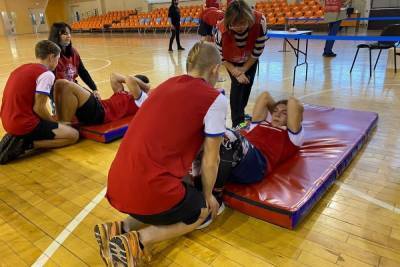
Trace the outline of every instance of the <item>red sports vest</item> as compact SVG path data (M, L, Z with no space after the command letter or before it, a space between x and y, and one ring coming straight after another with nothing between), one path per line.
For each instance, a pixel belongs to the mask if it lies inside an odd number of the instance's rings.
M223 20L218 23L218 29L222 34L222 50L223 58L229 62L238 63L242 63L247 61L251 55L255 45L256 41L260 34L260 26L262 15L259 11L254 11L255 21L254 25L249 29L247 41L246 46L242 48L237 47L235 40L234 32L224 28L224 22Z
M203 12L201 16L202 21L203 21L207 24L214 27L217 25L218 21L221 21L224 17L224 12L214 7L209 7L211 8L206 8Z
M218 4L217 0L206 0L206 8L212 7L219 8L219 2Z
M100 100L103 107L105 115L104 118L104 123L115 121L123 118L130 115L134 115L137 112L138 108L134 101L133 96L124 91L118 92L113 94L110 98L105 100Z
M0 112L3 126L7 133L18 136L30 133L38 124L40 120L33 110L37 79L40 75L49 70L44 65L32 63L23 65L14 70L10 75L5 87L3 94L1 110Z
M294 145L289 138L288 131L280 128L274 127L268 122L263 122L258 125L255 128L245 135L248 141L261 151L268 161L268 172L275 168L279 164L285 161L294 155L299 149L299 147Z
M204 129L204 118L212 104L220 93L203 80L186 75L182 75L170 79L159 85L149 96L135 115L121 144L109 172L107 197L112 206L122 212L141 215L148 215L157 214L169 210L183 199L185 194L185 188L182 183L182 178L187 174L196 155L204 141L205 136Z
M78 70L80 62L80 57L77 51L73 48L72 49L72 54L69 58L64 55L60 55L60 59L59 60L55 72L56 79L65 79L72 82L76 82L76 78L78 77Z

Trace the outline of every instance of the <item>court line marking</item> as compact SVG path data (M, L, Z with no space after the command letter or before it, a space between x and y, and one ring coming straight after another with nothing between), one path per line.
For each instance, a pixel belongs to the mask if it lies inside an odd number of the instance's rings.
M355 195L371 203L375 204L375 205L391 211L395 213L400 214L400 208L396 208L396 207L388 203L381 200L375 198L367 194L356 189L355 188L340 181L335 181L335 185L336 183L340 188L350 192Z
M300 100L310 96L321 94L329 92L335 90L333 89L327 89L325 90L320 91L312 93L311 93L297 97Z
M111 64L111 60L98 58L81 58L86 61L87 60L97 60L106 62L106 64L105 65L91 70L90 72L93 72L101 70L106 68L110 66Z
M104 198L106 191L106 187L104 187L99 194L96 195L83 209L76 217L71 220L71 221L66 227L53 241L48 247L31 266L34 267L44 266L47 262L69 236L75 229L86 217L100 202Z

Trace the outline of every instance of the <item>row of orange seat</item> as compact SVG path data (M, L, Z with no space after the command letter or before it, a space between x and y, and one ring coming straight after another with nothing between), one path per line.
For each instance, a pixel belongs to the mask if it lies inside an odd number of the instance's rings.
M284 0L275 0L268 2L264 1L256 3L255 7L258 11L262 12L265 16L269 25L283 25L287 22L286 18L292 18L311 19L308 21L291 21L291 24L307 24L320 23L312 19L318 18L322 18L324 15L324 10L322 6L317 1L311 0L305 0L304 2L289 4Z
M115 11L109 12L104 15L91 17L82 21L73 23L71 27L75 30L84 30L109 28L124 29L122 28L135 29L146 29L151 28L155 29L162 28L170 28L170 23L168 19L168 8L157 8L150 12L142 13L137 14L136 10ZM286 18L300 18L302 19L309 18L311 21L294 21L290 23L292 24L319 23L311 19L318 18L322 18L324 15L323 7L315 0L305 0L304 2L289 4L284 0L273 0L268 2L266 1L257 2L255 8L266 16L268 25L283 25L287 22ZM181 7L182 27L194 27L198 26L200 15L203 7L198 4L193 6L185 6Z
M114 28L118 29L125 28L137 29L158 28L170 28L170 23L168 20L168 8L157 8L150 12L142 13L138 14L135 10L116 11L108 12L107 14L98 16L93 16L78 22L74 22L71 26L73 30L100 30L106 28ZM181 15L183 19L182 24L183 27L194 27L198 26L199 17L203 7L199 5L194 5L192 6L185 6L181 7Z

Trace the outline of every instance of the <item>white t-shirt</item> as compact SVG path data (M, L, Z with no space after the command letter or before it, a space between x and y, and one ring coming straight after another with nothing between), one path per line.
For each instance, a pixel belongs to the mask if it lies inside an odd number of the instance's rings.
M135 104L138 105L136 106L140 108L143 103L145 102L148 97L148 94L142 91L141 92L141 93L138 99L135 99Z
M228 104L227 98L223 94L219 94L218 96L209 108L204 118L204 130L207 137L212 137L223 136L226 130L226 119Z
M39 76L36 81L36 88L35 92L40 94L44 94L50 96L51 90L54 83L55 77L55 75L50 71L46 71Z

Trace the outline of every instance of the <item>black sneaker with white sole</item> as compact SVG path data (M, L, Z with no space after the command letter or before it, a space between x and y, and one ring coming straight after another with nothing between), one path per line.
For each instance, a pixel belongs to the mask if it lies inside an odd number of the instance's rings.
M198 230L204 229L205 228L209 226L212 222L211 214L209 214L209 215L201 225L196 228ZM218 216L224 211L225 207L224 203L222 201L218 210L217 215Z

